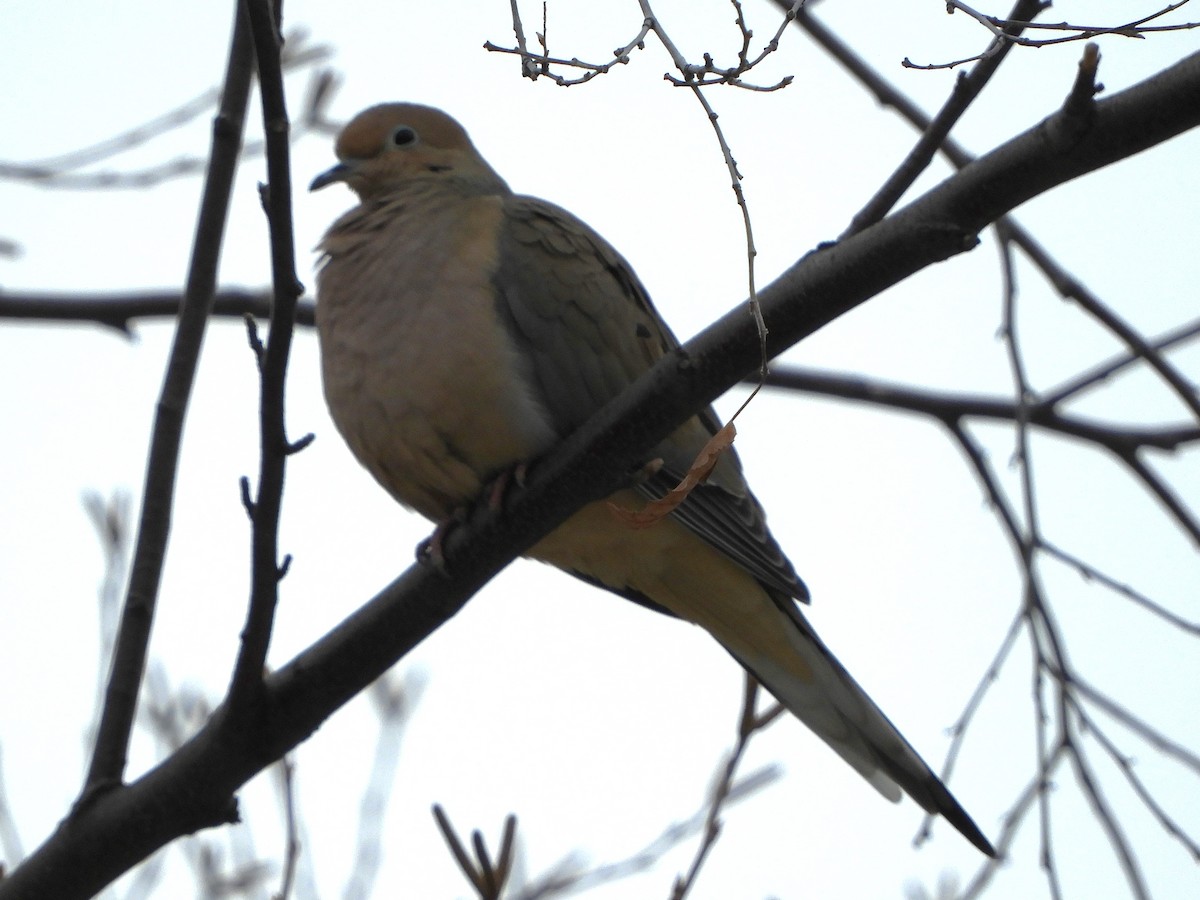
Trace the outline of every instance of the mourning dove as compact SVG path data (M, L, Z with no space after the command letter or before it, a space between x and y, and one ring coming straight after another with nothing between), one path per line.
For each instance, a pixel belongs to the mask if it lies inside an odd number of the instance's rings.
M313 191L341 181L356 193L361 203L335 222L322 240L316 312L326 399L336 426L359 461L397 501L442 524L498 477L546 453L678 344L628 263L595 231L565 210L542 200L515 194L475 149L464 129L448 115L429 107L395 102L368 108L347 124L335 143L339 162L312 182ZM992 846L951 794L817 636L794 602L808 600L807 590L772 536L731 450L679 508L649 529L633 530L604 502L587 504L527 554L604 588L703 627L791 711L888 799L899 802L903 790L928 812L941 814L983 853L994 855ZM654 474L608 499L633 510L668 492L720 426L711 408L694 417L647 455L662 464Z

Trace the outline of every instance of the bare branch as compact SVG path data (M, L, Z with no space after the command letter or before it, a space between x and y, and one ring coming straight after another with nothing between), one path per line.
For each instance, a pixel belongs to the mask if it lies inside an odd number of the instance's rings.
M717 834L716 818L720 812L771 784L780 777L780 769L774 765L762 768L734 780L733 775L752 733L767 728L784 710L779 704L774 704L761 714L755 710L754 698L758 684L747 674L742 708L739 714L738 741L734 748L719 765L712 789L704 805L687 819L673 823L642 849L625 859L588 869L580 863L578 854L571 854L529 885L514 891L513 900L541 900L567 891L578 893L631 876L654 865L671 849L697 833L703 834L702 841L692 865L689 880L694 879Z
M1200 27L1200 23L1180 23L1171 25L1151 26L1145 24L1168 14L1187 4L1191 0L1180 0L1144 17L1121 24L1109 26L1091 26L1073 25L1066 22L1052 23L1035 23L1015 12L1007 18L991 16L978 11L960 0L947 0L947 12L960 11L975 20L998 40L1026 47L1037 47L1070 42L1090 40L1097 37L1109 35L1141 39L1148 33L1189 30ZM940 63L916 64L906 57L901 64L908 68L926 70L947 69L986 58L994 49L990 47L984 53L963 59ZM1062 37L1039 39L1022 36L1021 31L1035 29L1069 32Z
M113 329L126 337L134 337L133 322L139 319L178 317L183 297L178 291L160 290L83 294L43 292L14 292L0 290L0 319L8 319L53 322L85 322L99 324ZM215 291L213 302L212 315L241 318L248 314L265 320L270 314L271 295L269 291L229 288ZM310 299L297 305L297 324L309 326L314 325L314 305Z
M1037 241L1023 234L1019 239L1009 223L1001 222L997 227L1002 239L1010 239L1017 243L1025 254L1043 273L1063 298L1075 302L1129 348L1133 355L1146 361L1173 390L1180 401L1200 421L1200 391L1170 363L1153 344L1144 338L1083 284L1058 264Z
M1013 619L991 661L977 683L971 695L955 723L950 727L951 743L946 753L939 776L943 783L948 783L952 775L971 723L981 707L985 698L998 679L1001 670L1006 663L1020 633L1025 619L1018 613ZM933 814L926 814L914 839L914 845L919 846L931 837L934 818ZM997 856L988 862L995 866L1007 856L1003 843L996 843ZM991 480L991 473L985 467L976 471L987 480ZM965 433L959 433L964 441L969 440Z
M1111 576L1061 548L1043 539L1040 549L1074 569L1086 580L1099 582L1110 590L1123 596L1174 627L1200 638L1200 623L1187 620L1128 585L1121 583Z
M744 675L744 687L736 743L728 755L712 788L704 822L702 839L686 874L676 878L671 895L672 900L683 900L695 884L702 866L713 848L720 833L721 825L720 816L730 797L735 784L737 769L754 734L768 726L779 717L783 710L781 705L774 703L762 715L757 712L759 685L755 677L747 671Z
M511 0L514 31L519 45L515 48L505 48L488 41L483 46L487 51L518 55L521 59L522 75L534 80L542 76L549 78L560 86L567 87L585 83L598 75L605 74L618 65L628 64L634 50L644 49L644 40L651 30L649 21L643 23L640 30L626 45L615 50L612 59L604 63L589 63L576 58L566 59L532 53L528 49L516 0ZM585 70L584 74L575 78L560 75L551 71L552 65ZM545 29L543 25L543 42Z
M1173 817L1169 815L1142 780L1136 775L1134 762L1130 757L1123 753L1101 728L1082 711L1077 705L1076 709L1091 736L1095 738L1121 772L1139 799L1164 830L1173 838L1179 841L1196 861L1200 863L1200 843L1192 839Z
M510 814L506 818L501 839L501 851L496 863L492 862L481 833L477 830L472 832L472 847L476 855L477 863L472 861L441 806L435 803L432 810L437 824L460 869L475 889L481 900L499 900L504 890L512 865L512 856L515 844L516 817Z
M343 892L345 898L371 898L382 857L383 821L399 763L402 741L424 687L424 679L415 675L407 675L401 679L388 672L368 688L368 694L377 713L379 732L369 777L360 802L357 836L351 875Z
M1056 388L1042 392L1042 402L1052 406L1057 406L1066 400L1081 396L1094 387L1104 383L1113 376L1144 358L1138 352L1128 352L1116 356L1073 378ZM1160 354L1200 336L1200 318L1183 324L1146 343L1153 353Z
M204 173L208 164L203 157L183 156L148 167L132 170L77 171L116 157L187 125L215 108L223 95L221 87L212 87L173 109L132 128L94 144L53 157L27 162L0 162L0 179L28 182L43 188L77 190L146 189L170 180ZM329 132L324 112L332 95L334 76L326 69L316 69L312 73L305 113L293 135L296 139L308 131ZM307 31L297 28L289 33L282 63L285 72L326 61L334 51L327 45L309 43ZM243 146L243 159L261 155L265 149L265 142L251 141Z
M1150 894L1135 853L1126 834L1105 795L1089 762L1080 748L1073 745L1070 757L1084 794L1104 831L1123 871L1132 894L1138 900L1149 900Z
M1143 448L1177 451L1200 441L1200 427L1185 425L1167 427L1121 426L1060 412L1047 400L1035 399L1023 407L1014 401L997 397L927 390L852 375L831 373L791 366L777 366L769 372L765 385L819 396L839 398L928 416L949 425L960 420L973 418L999 421L1016 422L1020 416L1030 425L1052 433L1081 440L1119 455Z
M585 62L576 57L566 58L549 56L545 23L538 37L543 49L540 55L529 50L516 0L511 0L514 33L517 40L516 48L501 47L488 40L483 46L487 51L517 55L521 59L522 75L534 80L544 76L565 87L586 83L596 76L606 74L616 66L628 64L634 51L644 49L646 38L654 33L671 57L682 78L666 73L663 78L674 85L694 88L715 85L727 85L754 91L774 91L789 85L793 79L789 75L773 85L760 86L744 82L741 77L778 49L782 35L806 0L789 0L784 6L785 14L773 37L753 60L749 56L749 45L753 34L745 20L740 0L730 0L736 12L735 22L742 40L737 55L738 63L729 67L718 66L711 54L705 53L703 63L691 63L675 47L661 21L651 8L650 0L638 0L644 17L639 31L629 42L613 51L612 59L602 63ZM553 65L585 71L579 77L569 77L550 71Z
M269 337L261 361L260 427L261 449L259 477L253 505L253 583L246 623L241 634L242 643L229 688L229 708L234 717L254 714L262 691L262 681L278 597L278 584L286 572L287 559L279 560L278 529L286 462L291 450L284 419L284 392L297 300L304 290L296 274L291 198L289 131L280 58L280 40L270 0L249 0L246 6L252 32L261 91L264 129L267 141L268 185L264 188L271 247L273 297Z
M77 814L97 792L121 783L145 661L169 529L176 468L184 419L215 287L216 271L242 135L253 66L249 37L235 6L235 20L221 109L214 123L212 150L182 308L155 417L133 564L101 722L84 793L73 814Z
M1173 740L1114 700L1077 674L1072 679L1072 686L1079 695L1100 709L1151 745L1158 751L1184 765L1197 775L1200 775L1200 756Z
M1004 39L1007 35L1019 33L1020 25L1013 25L995 37L991 45L979 58L979 63L968 75L957 80L950 96L938 113L924 130L919 140L899 166L870 200L854 217L841 237L845 238L878 221L889 212L928 166L951 130L982 91L1005 58L1012 44ZM1010 17L1017 19L1030 19L1048 5L1042 0L1017 0ZM776 0L777 5L782 5L783 0Z

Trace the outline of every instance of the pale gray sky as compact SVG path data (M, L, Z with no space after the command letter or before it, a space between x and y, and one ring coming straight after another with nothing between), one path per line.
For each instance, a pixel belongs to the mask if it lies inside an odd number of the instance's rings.
M387 829L379 896L467 897L467 889L431 823L430 803L443 803L456 825L497 837L505 814L516 811L533 873L578 848L600 863L633 853L698 805L733 734L741 687L734 663L700 631L650 614L531 562L507 570L401 666L426 672L429 684L406 739ZM515 189L549 198L588 220L633 263L675 331L686 339L746 294L741 222L711 130L693 99L661 81L669 60L655 45L609 76L570 90L520 79L515 60L480 48L511 41L508 3L490 0L443 4L288 1L286 20L334 47L343 82L332 109L342 120L375 101L407 99L444 107L466 125L480 150ZM1002 533L958 451L930 424L837 404L764 394L740 421L738 448L775 531L815 594L811 620L832 648L936 769L952 724L1021 602L1020 581ZM79 499L81 491L139 490L150 419L171 332L166 324L141 325L133 343L97 328L4 324L0 329L0 471L7 473L0 496L0 734L6 790L28 850L52 830L76 792L96 669L94 594L102 563ZM223 69L229 21L209 4L129 2L0 8L0 58L15 89L0 94L0 159L29 161L67 151L144 121L217 82ZM966 881L982 859L944 824L920 852L909 845L921 819L913 802L891 807L796 722L781 722L755 740L746 766L780 763L787 777L733 811L694 897L899 897L909 881L932 886L946 870ZM773 95L722 89L711 94L744 176L757 236L760 285L820 241L834 238L916 138L795 31L760 80L795 74L795 84ZM256 371L238 322L212 325L188 423L173 536L152 652L175 678L218 696L229 674L246 595L249 539L236 479L256 471ZM1031 202L1017 214L1067 267L1148 335L1195 316L1200 267L1195 248L1200 179L1194 133ZM343 448L323 408L312 334L296 340L288 404L291 434L316 433L317 442L291 462L281 546L294 555L270 660L281 665L403 569L429 526L386 498ZM926 271L803 342L787 360L937 387L1008 394L995 243L988 235L976 251ZM188 178L147 192L69 193L0 182L0 236L20 242L24 255L0 263L5 289L91 291L180 285L186 264L200 181ZM1044 528L1051 538L1195 620L1199 568L1194 550L1110 462L1076 446L1035 443ZM1048 566L1044 576L1079 669L1192 750L1200 745L1197 647L1075 574ZM830 0L820 11L857 49L930 110L950 91L954 73L903 70L900 59L943 61L979 51L984 32L937 0L892 4ZM373 736L368 705L357 700L298 751L298 775L321 896L334 896L345 878ZM976 722L950 787L989 835L1033 769L1028 651L1022 643ZM1081 44L1017 52L954 134L971 150L982 152L1051 113L1071 85ZM1022 332L1035 384L1046 388L1119 348L1021 264ZM1066 769L1054 794L1054 843L1068 896L1120 896L1121 874ZM635 34L642 17L632 1L605 7L550 3L551 51L598 60ZM1158 897L1200 892L1197 867L1102 765ZM333 161L330 140L313 136L296 145L293 166L301 278L312 285L310 247L351 198L340 188L309 196L305 184ZM264 285L269 269L254 160L242 168L221 279L224 285ZM654 6L685 53L730 58L738 44L728 4L660 0ZM1112 93L1196 48L1194 33L1102 42L1101 79ZM1180 410L1152 377L1121 381L1080 410L1130 421L1180 420ZM1200 833L1198 777L1116 731L1182 824ZM992 896L1042 896L1036 820L1029 820ZM647 874L587 897L663 897L694 849L689 842ZM208 150L204 120L121 161L130 167ZM264 853L277 857L278 830L265 786L249 786L245 802ZM1060 2L1050 18L1112 22L1131 4ZM1200 494L1195 453L1161 466L1195 510ZM1013 445L1010 431L981 431L1001 471ZM772 7L746 4L758 40L775 30ZM1173 358L1195 380L1200 362L1195 348ZM540 4L527 4L527 34L540 29ZM291 79L291 104L302 102L304 79ZM132 770L152 762L143 741ZM946 176L939 162L921 186Z

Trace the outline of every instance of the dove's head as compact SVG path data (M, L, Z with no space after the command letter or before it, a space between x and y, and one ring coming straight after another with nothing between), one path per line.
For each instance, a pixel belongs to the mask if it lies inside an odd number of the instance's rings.
M313 180L309 190L317 190L337 182L345 182L363 201L386 195L419 181L443 179L469 185L482 192L507 192L507 186L476 150L462 126L450 116L432 107L408 103L389 103L371 107L358 114L343 129L337 139L335 149L340 162Z

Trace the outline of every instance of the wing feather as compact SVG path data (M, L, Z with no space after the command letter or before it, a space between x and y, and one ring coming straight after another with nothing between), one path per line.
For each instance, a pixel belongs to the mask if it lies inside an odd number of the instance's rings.
M499 311L521 348L528 369L525 374L549 412L560 437L567 436L679 344L677 340L654 309L646 291L625 259L590 227L560 207L532 197L509 196L506 205L494 281ZM684 525L737 562L764 585L795 599L808 600L807 590L767 528L763 511L746 484L735 452L729 450L706 485L701 486L673 513ZM707 408L654 449L650 457L664 460L660 471L637 488L644 496L656 500L680 481L707 440L721 427L713 409Z

